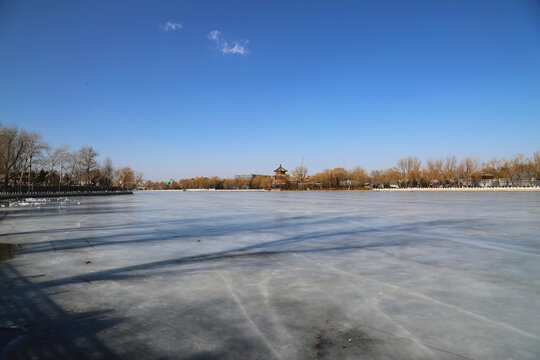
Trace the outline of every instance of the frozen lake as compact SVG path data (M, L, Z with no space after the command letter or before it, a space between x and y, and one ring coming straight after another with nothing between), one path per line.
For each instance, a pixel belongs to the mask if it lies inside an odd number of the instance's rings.
M0 243L16 244L20 251L12 259L0 261L0 344L5 359L36 358L219 359L540 359L540 193L475 193L263 192L146 192L128 196L42 200L0 209Z

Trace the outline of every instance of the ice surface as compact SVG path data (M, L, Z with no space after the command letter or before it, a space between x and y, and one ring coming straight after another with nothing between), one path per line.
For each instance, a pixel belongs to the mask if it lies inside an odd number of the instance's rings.
M540 351L540 193L383 193L361 192L248 193L236 192L143 192L130 196L33 200L0 209L0 243L16 244L23 249L12 259L0 262L0 329L18 329L24 333L3 349L5 358L48 358L323 359L539 359Z

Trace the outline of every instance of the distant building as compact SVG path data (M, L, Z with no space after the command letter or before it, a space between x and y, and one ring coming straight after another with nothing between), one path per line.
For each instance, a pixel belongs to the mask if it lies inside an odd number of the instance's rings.
M355 185L356 183L355 181L348 179L344 180L339 181L339 186L342 187L351 187Z
M498 182L493 178L495 177L491 174L484 174L477 176L473 176L471 179L471 186L474 187L480 187L484 188L489 187L493 187L498 185Z
M288 180L288 176L285 172L289 171L282 167L281 163L278 168L274 170L275 174L272 184L273 187L279 187L279 188L287 184Z
M529 187L534 186L538 186L538 181L533 178L524 178L520 179L512 178L514 179L508 178L503 178L498 180L493 180L498 182L498 186L505 187Z
M252 179L257 175L253 174L239 174L234 176L235 180L248 180L248 181Z
M519 179L516 182L516 186L525 187L530 187L535 185L536 183L536 179L526 177L528 178Z

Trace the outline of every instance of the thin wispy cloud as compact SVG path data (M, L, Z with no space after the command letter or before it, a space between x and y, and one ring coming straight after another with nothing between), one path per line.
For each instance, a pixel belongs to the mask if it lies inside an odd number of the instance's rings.
M207 38L215 43L217 49L224 54L237 54L244 55L248 54L247 45L249 42L249 40L241 41L233 41L229 42L224 39L220 31L216 30L212 30L207 36Z
M211 40L213 40L217 41L219 39L220 33L218 30L214 30L212 31L208 34L208 38Z
M183 28L183 25L180 23L170 22L170 21L165 24L160 25L161 29L165 31L174 31L179 30Z

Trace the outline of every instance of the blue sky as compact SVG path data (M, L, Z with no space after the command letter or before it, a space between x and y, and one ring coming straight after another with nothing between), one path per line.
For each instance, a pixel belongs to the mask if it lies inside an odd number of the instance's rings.
M335 166L375 168L393 167L398 159L411 154L420 158L473 155L483 160L523 153L529 156L540 147L540 2L523 0L385 1L365 0L339 1L4 1L0 1L0 122L39 132L54 146L69 144L75 149L90 144L104 157L109 155L116 166L133 166L151 180L216 175L226 177L239 173L270 173L280 163L291 170L303 159L311 173Z

